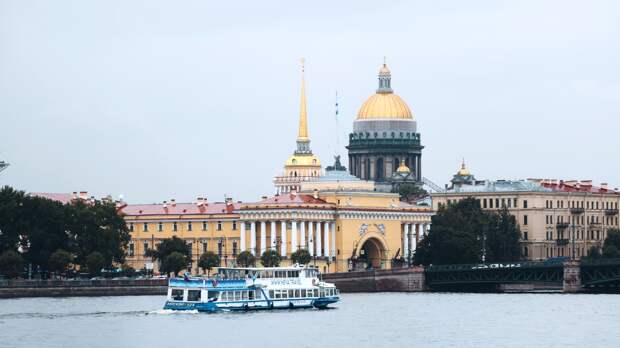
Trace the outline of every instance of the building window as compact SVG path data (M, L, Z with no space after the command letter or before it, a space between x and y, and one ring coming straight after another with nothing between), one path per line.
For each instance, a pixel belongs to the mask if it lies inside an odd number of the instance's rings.
M525 215L523 217L524 226L527 226L528 224L528 217L529 216Z
M148 232L148 223L143 223L143 230L144 232Z
M191 242L187 243L189 251L190 251L190 256L193 255L193 250L192 248L193 244L194 243Z
M207 241L203 241L202 244L202 253L206 253L207 252L207 248L208 246Z
M217 231L221 231L222 229L222 221L218 221L217 224Z
M237 228L237 223L238 222L234 221L232 223L232 230L236 230Z
M129 256L132 257L134 256L135 251L134 244L132 243L130 244L129 245Z
M496 198L495 201L495 208L498 209L500 208L499 202L499 198Z
M177 232L176 231L178 230L178 225L176 221L174 222L173 223L173 231Z
M525 200L523 202L523 208L526 209L528 208L528 202L529 201Z
M222 240L219 240L218 243L218 255L221 259L222 255L223 248L223 244Z
M528 232L526 231L524 232L523 233L523 240L528 240Z
M489 199L489 208L491 208L492 210L493 206L493 199Z
M129 223L129 227L128 228L129 232L133 232L134 230L134 225L133 223Z
M158 230L159 232L163 231L163 224L164 223L160 222L158 224Z
M507 199L508 207L509 208L513 207L512 206L511 204L512 202L513 201L509 198Z
M513 205L516 209L517 205L517 198L514 198L513 201Z
M505 200L503 197L501 200L501 206L503 209L506 205Z
M483 199L483 208L487 208L487 199Z
M235 256L236 258L237 254L237 242L235 241L233 241L233 247L232 245L233 250L232 248L233 256Z
M192 221L188 222L187 229L188 231L192 231L192 222L190 222Z
M148 243L149 242L144 242L143 245L143 255L146 256L147 256L149 248Z
M207 231L208 230L208 226L207 221L203 221L202 224L202 229L203 231Z

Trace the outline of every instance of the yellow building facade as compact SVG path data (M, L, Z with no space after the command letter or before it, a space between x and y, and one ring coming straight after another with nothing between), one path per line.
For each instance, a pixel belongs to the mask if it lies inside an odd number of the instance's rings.
M282 265L291 265L291 253L301 249L307 249L312 257L312 262L324 272L341 272L357 269L385 269L410 263L417 244L425 235L430 227L432 212L430 207L400 203L398 194L378 191L373 181L362 180L348 173L346 168L341 165L339 159L323 173L320 160L311 152L302 61L302 80L299 125L296 150L285 162L283 175L274 179L277 195L254 202L209 202L202 197L191 203L177 203L173 200L159 204L125 205L119 210L125 217L132 237L128 252L127 262L136 269L152 269L157 273L157 263L145 255L146 250L155 248L162 240L176 236L183 239L191 246L192 260L187 269L193 274L200 273L196 263L202 253L209 251L219 254L222 265L235 266L238 253L250 250L258 259L266 250L275 250L282 256ZM403 162L398 170L410 171ZM390 117L388 109L380 117Z

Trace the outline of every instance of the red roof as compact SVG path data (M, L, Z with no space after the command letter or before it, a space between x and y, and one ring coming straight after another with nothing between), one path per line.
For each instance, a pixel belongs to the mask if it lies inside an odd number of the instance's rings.
M580 192L584 193L607 194L620 194L620 191L605 188L596 186L579 184L572 184L568 185L564 182L560 181L559 183L542 183L541 185L554 191L565 192Z
M317 198L312 195L306 194L284 194L278 195L264 199L254 204L326 204L327 202L321 199Z
M126 215L172 215L195 214L232 214L233 210L240 207L240 203L232 203L228 205L223 202L216 202L212 203L206 202L200 206L195 203L177 203L175 204L167 203L165 209L163 204L135 204L127 205L120 209L120 212Z
M34 193L30 193L31 196L34 196L48 199L66 204L70 202L74 197L72 194L68 193L48 193L36 192Z

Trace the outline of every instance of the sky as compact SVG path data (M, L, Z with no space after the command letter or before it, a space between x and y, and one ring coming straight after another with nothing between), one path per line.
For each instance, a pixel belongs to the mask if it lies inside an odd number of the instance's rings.
M423 146L423 176L442 186L450 180L464 158L477 179L524 179L529 178L588 179L620 188L620 3L616 1L252 1L64 1L0 0L0 159L12 163L0 176L0 184L31 192L61 192L86 191L98 197L110 194L131 203L152 203L172 199L190 202L199 197L221 202L225 196L249 202L274 193L272 178L282 172L285 159L294 151L299 112L300 84L299 58L305 57L309 126L312 148L325 165L332 164L334 152L346 156L345 146L359 107L376 90L378 70L385 56L392 73L392 88L407 102L417 120ZM338 125L333 114L336 90L341 104Z

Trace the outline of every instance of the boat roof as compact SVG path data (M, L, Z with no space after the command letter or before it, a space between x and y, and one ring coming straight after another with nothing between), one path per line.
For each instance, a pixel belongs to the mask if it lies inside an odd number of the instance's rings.
M219 270L242 270L255 271L276 270L293 270L314 269L318 269L317 267L313 266L307 266L293 265L295 266L281 267L220 267Z

